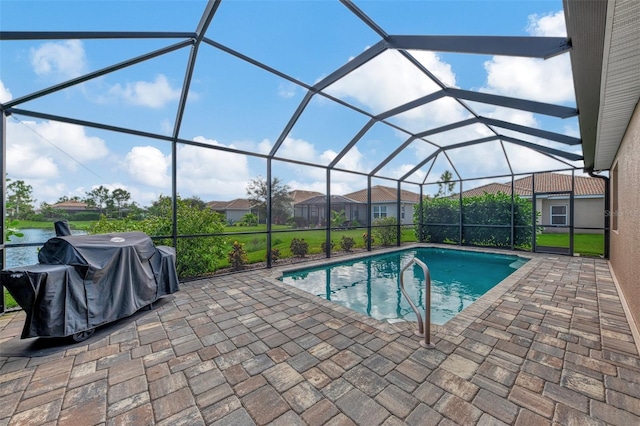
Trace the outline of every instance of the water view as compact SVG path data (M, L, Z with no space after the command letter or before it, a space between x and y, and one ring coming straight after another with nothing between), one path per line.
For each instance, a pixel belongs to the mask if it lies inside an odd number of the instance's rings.
M49 239L56 236L52 224L52 229L23 229L19 231L25 235L21 237L12 236L10 241L6 244L6 262L5 269L34 264L38 264L38 252L44 243ZM11 247L12 244L24 244L27 243L41 243L37 246L21 247ZM87 231L72 230L72 235L85 235Z

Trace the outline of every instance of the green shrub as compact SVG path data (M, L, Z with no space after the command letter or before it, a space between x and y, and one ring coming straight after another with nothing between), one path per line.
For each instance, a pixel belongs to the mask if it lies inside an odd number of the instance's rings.
M486 193L482 196L466 197L462 198L462 223L470 225L489 225L487 226L473 226L463 227L462 244L502 247L511 247L511 196L505 193L491 194ZM443 198L437 198L423 202L423 226L419 227L420 204L416 205L414 209L414 221L416 225L416 235L420 241L426 241L438 243L452 242L458 243L460 239L460 204L459 199ZM522 198L516 195L514 199L513 211L514 215L514 226L519 227L531 227L533 208L530 200ZM514 246L530 246L532 238L530 228L523 232L516 228Z
M239 270L243 269L245 264L248 263L248 259L246 251L244 249L242 244L237 241L233 242L232 250L228 254L228 260L234 270Z
M299 239L294 237L290 244L290 249L292 254L298 257L305 257L309 250L309 246L307 242L303 239Z
M398 235L397 234L397 219L394 217L385 217L383 218L379 218L374 220L373 224L375 228L373 229L373 233L379 240L382 246L390 246L396 244Z
M355 246L355 241L352 237L344 235L341 238L340 246L341 244L341 249L347 252L351 252L353 247Z
M321 250L324 254L326 251L326 241L323 241L321 244ZM332 252L335 246L335 243L332 241L330 241L330 249Z
M271 251L271 259L274 264L279 258L280 260L280 250L277 248L272 248Z

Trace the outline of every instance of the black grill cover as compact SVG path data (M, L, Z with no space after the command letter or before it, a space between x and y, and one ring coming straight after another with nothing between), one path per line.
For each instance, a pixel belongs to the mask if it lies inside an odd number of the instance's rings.
M27 314L22 338L38 336L60 337L67 336L131 315L161 297L179 290L178 281L175 265L175 252L172 247L162 246L156 247L146 234L138 232L54 237L47 241L39 253L39 264L2 271L0 277L2 283L14 297Z

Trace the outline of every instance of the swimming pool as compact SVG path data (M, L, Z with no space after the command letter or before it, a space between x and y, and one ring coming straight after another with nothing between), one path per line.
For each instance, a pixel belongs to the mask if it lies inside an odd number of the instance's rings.
M283 282L379 320L392 322L404 320L416 321L415 314L401 293L399 286L399 274L402 268L415 257L427 264L432 280L431 301L431 323L442 325L476 300L525 263L527 259L512 255L485 253L451 249L425 247L400 251L283 273ZM424 313L424 274L421 268L415 265L404 273L405 289L419 309Z

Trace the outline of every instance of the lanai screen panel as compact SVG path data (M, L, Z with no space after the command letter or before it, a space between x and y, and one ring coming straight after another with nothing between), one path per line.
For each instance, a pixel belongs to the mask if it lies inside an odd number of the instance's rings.
M244 196L239 181L258 174L251 164L258 161L261 175L268 173L267 157L286 160L277 169L285 183L309 188L327 178L327 167L417 182L436 182L446 170L456 179L504 172L504 153L488 160L501 165L499 170L479 170L470 158L478 147L503 145L514 172L558 169L581 164L575 119L544 118L527 110L494 106L520 97L570 107L574 104L566 51L561 3L474 3L458 9L456 14L444 13L447 2L277 2L252 3L224 2L162 2L154 8L163 18L147 20L149 9L140 2L107 2L89 10L83 5L71 11L65 3L40 4L27 23L13 6L2 9L2 31L23 30L158 31L147 40L136 34L127 53L126 34L103 34L98 40L89 35L52 35L49 40L31 42L3 34L1 55L25 75L38 76L27 52L49 43L55 48L74 46L69 40L82 40L82 47L72 59L84 61L80 80L57 86L66 79L52 74L32 85L3 67L1 74L3 111L45 125L55 121L54 113L88 121L76 123L86 135L89 128L120 130L117 143L131 144L129 151L156 148L165 165L177 162L175 173L183 173L176 188L162 186L163 193L180 192L221 198L226 193L209 194L206 179L197 179L200 171L213 181L225 169L230 183L213 185L234 188L238 197ZM519 58L536 50L518 45L505 57L505 46L510 44L491 36L554 37L559 49L549 59ZM142 194L158 195L158 191L121 171L95 183L127 186ZM498 119L575 138L576 145L495 125ZM146 48L157 52L101 73L91 74L113 63L144 54ZM457 45L447 38L450 34L481 36ZM456 129L422 133L468 120L478 120ZM113 150L115 162L122 164L134 154ZM474 101L477 93L503 96L503 100ZM312 179L303 179L296 167L313 168ZM237 164L237 176L228 171L228 161ZM129 142L133 135L148 136L139 142ZM63 62L44 61L56 70ZM49 194L37 193L36 198L49 201ZM30 101L15 100L36 93ZM10 178L32 179L23 173ZM473 142L494 135L498 139ZM467 76L470 68L481 75ZM374 148L377 141L384 142L378 151ZM176 143L176 159L170 143ZM98 57L95 51L109 51ZM150 195L139 199L149 203Z

